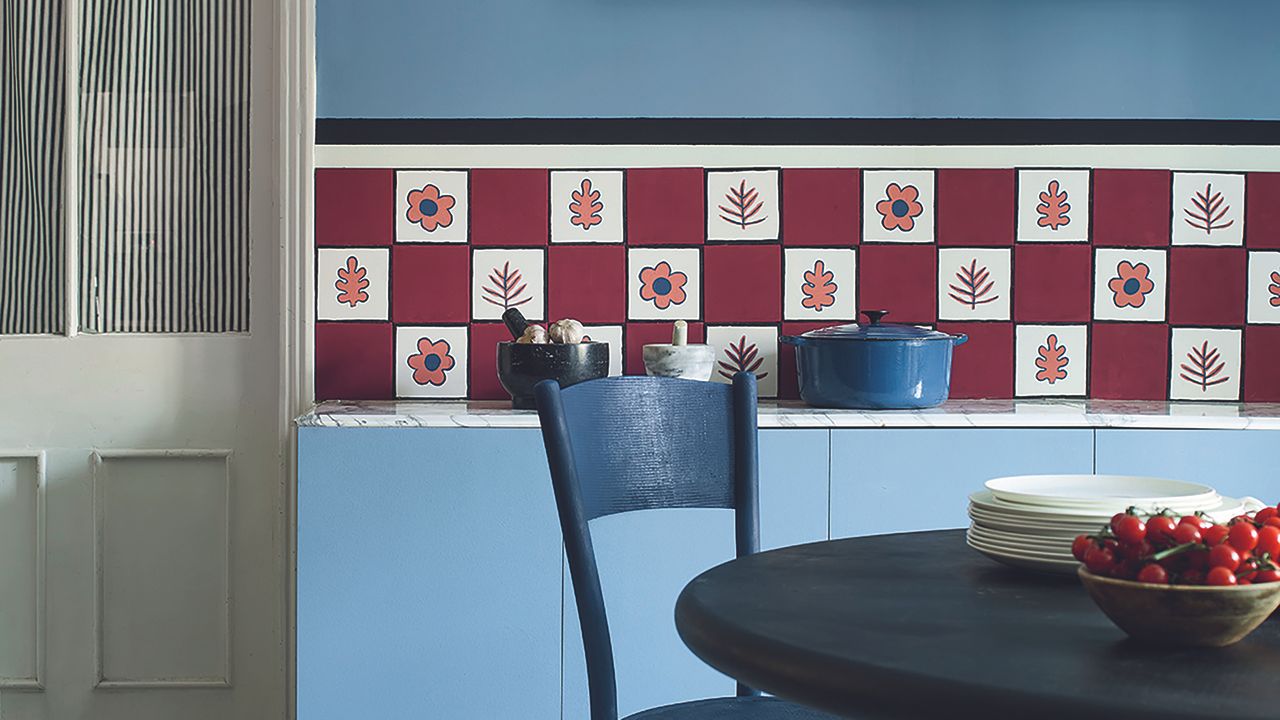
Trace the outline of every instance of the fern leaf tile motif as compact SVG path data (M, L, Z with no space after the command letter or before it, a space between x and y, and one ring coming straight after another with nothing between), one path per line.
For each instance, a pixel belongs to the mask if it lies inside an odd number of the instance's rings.
M1071 206L1068 202L1068 193L1061 188L1058 180L1054 179L1049 182L1046 190L1039 193L1040 204L1035 207L1039 217L1037 224L1042 227L1055 231L1071 222L1070 214Z
M1215 230L1223 230L1233 225L1235 219L1225 219L1231 205L1226 204L1222 192L1213 192L1212 183L1207 183L1204 192L1196 192L1191 201L1192 208L1183 208L1185 222L1192 227L1204 231L1206 235L1211 234Z
M761 212L764 204L756 187L748 187L744 178L736 188L731 186L725 196L727 205L717 205L721 219L744 230L749 227L763 222L768 218L767 214Z
M338 291L337 302L344 303L353 308L369 300L369 296L365 289L370 286L370 281L366 279L367 269L360 266L358 259L354 256L349 256L344 267L338 269L335 287Z
M1038 370L1035 375L1036 381L1045 382L1051 385L1068 377L1068 372L1066 368L1070 361L1067 352L1067 347L1060 343L1056 334L1049 334L1044 344L1038 348L1038 356L1034 363Z
M600 213L604 210L604 205L601 201L601 194L599 190L593 189L590 178L584 178L581 182L580 188L571 193L572 200L569 204L569 210L571 214L570 223L578 226L586 231L604 221Z
M758 380L768 376L769 372L757 373L763 362L763 357L759 356L759 351L755 343L750 343L744 333L736 343L731 342L724 350L725 359L718 361L718 375L730 380L738 372L749 372L756 373Z
M502 269L494 267L488 275L488 283L483 289L485 294L483 298L486 302L499 307L505 310L527 304L532 298L526 293L527 283L523 280L520 270L512 267L509 261L503 263Z
M979 267L976 258L967 267L962 265L955 275L958 284L950 284L948 295L955 301L972 309L999 299L999 295L993 292L994 284L987 266Z
M1180 364L1180 377L1185 380L1199 387L1202 392L1207 392L1209 388L1229 381L1230 377L1224 374L1225 362L1221 358L1221 354L1218 348L1210 346L1207 340L1198 347L1193 346L1186 356L1186 361Z

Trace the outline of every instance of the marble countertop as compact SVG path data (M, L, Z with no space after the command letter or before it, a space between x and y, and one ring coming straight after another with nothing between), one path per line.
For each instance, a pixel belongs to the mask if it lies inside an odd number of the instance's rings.
M1280 429L1280 403L1176 403L1147 401L1055 400L951 400L938 407L922 410L890 411L848 410L812 408L796 401L760 401L758 425L762 428L935 428L982 427L1204 429ZM296 421L300 427L353 428L376 427L424 427L531 428L539 426L535 411L511 409L509 402L483 401L371 401L367 402L322 402Z

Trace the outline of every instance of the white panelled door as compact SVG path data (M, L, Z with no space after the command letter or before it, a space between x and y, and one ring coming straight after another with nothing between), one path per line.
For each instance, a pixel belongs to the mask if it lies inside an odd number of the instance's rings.
M276 141L277 6L254 0L251 28L250 222L249 333L198 335L90 335L0 338L0 720L282 720L286 715L286 528L282 452L287 405L281 402L280 259Z

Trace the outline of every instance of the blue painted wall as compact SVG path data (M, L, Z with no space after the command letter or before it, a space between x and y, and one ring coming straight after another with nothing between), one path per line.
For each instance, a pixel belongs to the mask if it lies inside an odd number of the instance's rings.
M319 117L858 117L1152 118L1280 119L1280 1L1245 0L1229 4L1190 0L465 0L447 3L419 0L317 0Z

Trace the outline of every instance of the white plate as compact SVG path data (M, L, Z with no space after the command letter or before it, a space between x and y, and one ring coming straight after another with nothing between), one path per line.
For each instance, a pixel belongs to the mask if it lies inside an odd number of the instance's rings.
M996 497L989 491L983 490L972 493L969 498L972 505L981 510L1011 518L1017 517L1038 521L1071 522L1089 523L1101 519L1108 521L1115 512L1121 512L1130 506L1136 506L1140 512L1151 514L1167 507L1163 505L1146 505L1139 503L1128 503L1116 508L1090 510L1081 508L1065 508L1046 506L1036 506L1007 502ZM1174 510L1181 514L1189 514L1199 511L1218 513L1241 508L1242 500L1220 496L1216 496L1209 501L1187 509Z
M1046 559L1073 560L1070 550L1070 545L1055 547L1033 547L1021 542L1012 543L995 540L973 533L971 530L968 534L968 539L971 543L1012 555Z
M1162 478L1118 475L1026 475L998 478L987 481L984 486L997 498L1006 502L1040 507L1071 508L1086 510L1106 510L1117 507L1119 512L1131 505L1168 507L1179 511L1197 509L1207 503L1213 503L1218 496L1214 489L1200 484Z
M974 523L1005 532L1074 537L1082 533L1097 533L1105 523L1101 521L1094 523L1053 523L1028 521L991 514L970 508L968 515Z
M1073 560L1069 562L1064 561L1039 559L1015 556L984 548L969 542L971 548L996 561L1016 568L1061 574L1075 574L1079 564Z
M996 530L985 526L979 523L974 523L970 529L976 535L996 541L1014 544L1024 542L1033 547L1051 547L1059 549L1070 546L1077 535L1055 535L1051 536L1021 533L1014 533Z

